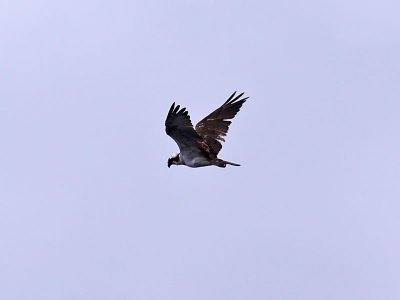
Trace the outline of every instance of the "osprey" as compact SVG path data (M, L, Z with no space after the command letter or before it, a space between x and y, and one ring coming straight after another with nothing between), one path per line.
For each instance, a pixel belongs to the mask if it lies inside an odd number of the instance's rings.
M233 119L241 107L248 97L240 99L244 93L237 95L235 91L223 105L211 113L203 119L194 128L185 107L180 109L180 105L175 106L175 101L171 106L165 122L166 132L179 146L180 152L168 159L168 168L172 165L185 165L193 168L213 165L224 168L227 164L235 166L241 165L220 159L217 156L222 147L221 141L225 141L224 139L231 123L228 119Z

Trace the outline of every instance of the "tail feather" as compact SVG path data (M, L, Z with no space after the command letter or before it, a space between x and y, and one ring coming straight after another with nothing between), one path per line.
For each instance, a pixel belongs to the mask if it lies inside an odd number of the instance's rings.
M215 164L216 166L224 168L227 166L225 165L240 166L240 164L238 164L227 161L220 159L218 159Z

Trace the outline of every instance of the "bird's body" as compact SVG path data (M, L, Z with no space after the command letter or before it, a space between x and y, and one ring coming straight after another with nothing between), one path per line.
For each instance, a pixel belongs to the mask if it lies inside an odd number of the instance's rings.
M233 119L247 98L240 99L243 93L235 97L235 91L224 104L202 120L193 128L189 115L185 108L180 109L180 106L173 103L169 111L165 122L166 128L166 133L173 138L179 147L180 153L172 157L168 161L168 168L173 164L178 165L184 165L195 168L200 167L214 165L220 167L224 167L228 164L238 166L240 165L219 159L217 156L222 147L221 141L224 141L224 136L226 136L231 121L228 119Z
M183 164L190 167L199 167L206 166L210 165L210 161L207 156L200 152L195 149L189 149L181 152L179 156L182 163Z

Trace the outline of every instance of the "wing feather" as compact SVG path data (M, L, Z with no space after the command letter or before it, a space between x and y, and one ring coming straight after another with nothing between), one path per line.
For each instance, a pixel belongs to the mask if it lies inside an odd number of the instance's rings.
M166 129L166 133L173 139L174 139L181 151L186 147L191 147L197 144L201 138L198 134L194 129L186 108L180 108L180 105L175 106L175 101L171 106L166 119L165 123Z
M225 102L224 104L196 124L195 130L199 136L203 139L202 144L206 144L203 148L208 148L212 154L216 156L222 148L221 142L225 141L224 137L225 137L229 129L231 122L229 120L234 118L239 111L244 102L249 98L247 97L241 99L244 93L237 95L235 91Z

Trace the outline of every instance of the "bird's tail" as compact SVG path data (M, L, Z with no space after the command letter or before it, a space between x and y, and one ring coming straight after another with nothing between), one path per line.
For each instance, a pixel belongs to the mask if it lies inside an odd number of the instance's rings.
M238 164L227 161L220 159L218 159L215 164L216 166L224 168L227 166L225 165L240 166L240 164Z

